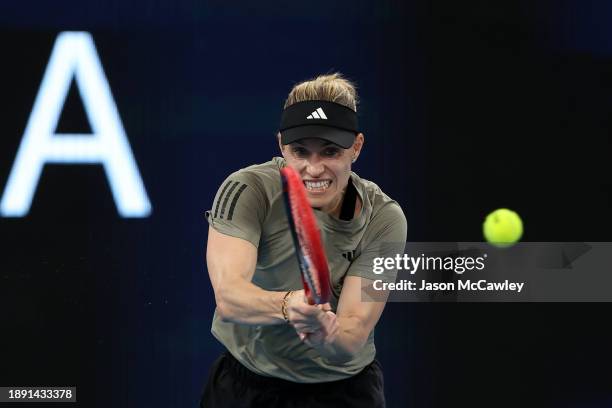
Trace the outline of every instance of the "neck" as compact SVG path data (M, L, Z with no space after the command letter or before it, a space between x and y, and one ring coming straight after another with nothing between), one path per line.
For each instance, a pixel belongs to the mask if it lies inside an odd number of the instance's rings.
M339 195L336 201L329 211L325 211L329 214L333 216L338 217L340 214L345 195L346 191L346 186Z

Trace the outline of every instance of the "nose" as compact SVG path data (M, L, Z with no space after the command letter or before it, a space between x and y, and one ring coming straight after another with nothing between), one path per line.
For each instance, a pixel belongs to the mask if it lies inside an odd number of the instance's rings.
M308 160L306 170L309 176L311 176L315 178L320 176L322 175L324 171L324 167L323 163L318 156L319 155L313 155L313 157Z

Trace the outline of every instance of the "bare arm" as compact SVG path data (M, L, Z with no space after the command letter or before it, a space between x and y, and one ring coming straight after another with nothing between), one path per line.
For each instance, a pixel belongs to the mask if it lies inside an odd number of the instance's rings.
M376 325L385 307L388 293L383 294L385 301L374 301L362 302L361 297L362 277L350 276L345 279L337 310L337 314L340 330L335 342L332 345L337 354L351 357L358 353L366 343L369 335ZM371 280L363 279L367 282L371 285Z
M296 323L290 313L290 318L300 337L308 344L318 350L321 355L332 361L340 362L349 360L361 350L379 319L385 306L385 302L361 302L361 277L349 276L344 281L336 315L330 311L320 309L310 312L317 317L318 324L304 324L300 318L302 314L307 313L300 302L290 304L292 312L296 311Z
M261 325L272 325L285 323L281 310L282 300L285 292L265 291L251 282L255 270L257 258L257 249L253 244L245 240L223 234L210 227L209 231L206 255L209 276L214 290L218 314L223 320L242 324Z
M369 335L377 323L384 309L389 293L388 291L378 293L382 300L362 302L361 297L362 284L371 286L374 280L380 278L372 272L373 259L382 255L387 256L393 256L404 251L407 232L407 225L405 217L399 205L390 202L379 211L371 222L375 239L372 244L363 249L361 255L352 262L344 282L335 317L332 312L326 312L325 316L320 315L324 330L316 331L312 334L307 336L299 335L308 343L317 349L321 355L331 360L347 360L359 353L366 343ZM337 322L338 334L334 336L333 323L334 317ZM388 279L396 279L389 274Z

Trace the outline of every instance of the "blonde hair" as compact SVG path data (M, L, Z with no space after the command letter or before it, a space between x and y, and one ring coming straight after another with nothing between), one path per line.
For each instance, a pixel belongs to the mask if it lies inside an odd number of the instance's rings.
M355 111L357 110L358 98L355 85L340 73L338 72L332 74L320 75L313 79L307 80L297 84L292 88L285 102L284 108L299 102L314 100L323 100L337 103L347 107Z

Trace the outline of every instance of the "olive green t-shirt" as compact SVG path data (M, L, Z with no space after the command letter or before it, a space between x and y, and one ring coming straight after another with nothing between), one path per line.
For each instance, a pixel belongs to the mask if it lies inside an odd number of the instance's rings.
M206 217L211 226L220 233L250 241L257 249L257 263L252 282L263 289L271 291L285 291L302 289L299 269L285 211L279 169L286 165L283 159L277 157L266 163L251 166L233 173L223 182L216 195L211 210L206 212ZM335 312L345 276L355 276L371 279L394 280L388 275L373 274L373 257L395 257L397 245L380 245L405 243L407 226L405 217L399 205L383 193L378 186L351 173L351 180L362 202L361 212L351 220L345 221L318 210L314 210L322 236L330 269L333 295L331 306ZM370 333L366 344L352 360L341 364L329 362L314 349L300 341L294 329L289 324L258 326L223 322L215 312L211 332L239 362L255 373L301 383L325 382L343 379L358 373L375 358L374 332Z

